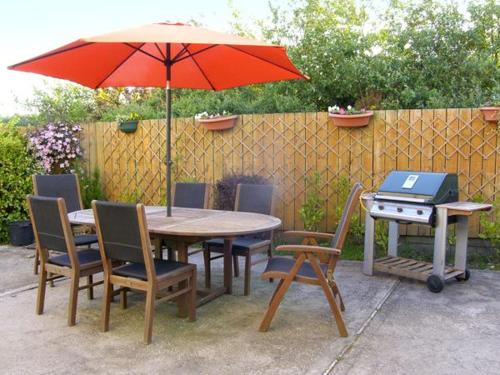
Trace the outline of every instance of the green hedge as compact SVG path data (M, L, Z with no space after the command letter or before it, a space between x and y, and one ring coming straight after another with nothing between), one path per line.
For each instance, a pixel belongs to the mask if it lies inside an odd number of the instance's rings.
M18 220L23 220L27 218L26 195L32 192L32 184L31 175L37 171L37 165L35 160L28 150L25 138L14 125L15 120L7 124L0 123L0 243L8 242L8 226L10 222Z

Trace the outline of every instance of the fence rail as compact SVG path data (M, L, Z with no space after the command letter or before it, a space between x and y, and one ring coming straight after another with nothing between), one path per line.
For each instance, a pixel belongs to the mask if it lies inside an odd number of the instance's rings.
M458 173L461 200L481 199L490 203L498 196L500 188L500 132L495 124L484 122L478 109L459 109L409 110L376 111L368 127L356 129L338 128L329 123L327 113L298 113L251 115L241 115L234 129L221 132L207 131L191 118L173 120L173 141L174 177L179 180L186 178L213 183L228 173L260 174L277 186L276 213L283 221L283 229L300 229L302 225L298 212L306 196L304 177L318 171L321 176L321 189L325 200L326 217L320 229L333 232L336 225L336 208L339 202L337 187L340 178L347 177L352 182L360 180L367 190L376 189L390 170L446 171ZM166 179L165 161L165 120L147 120L140 122L138 129L133 135L119 132L115 123L93 123L83 125L82 141L85 161L89 169L99 168L103 178L104 188L108 199L119 200L125 196L136 195L146 204L164 204ZM403 234L418 235L430 235L429 228L411 225L403 229ZM471 236L478 236L479 220L475 217L470 224Z

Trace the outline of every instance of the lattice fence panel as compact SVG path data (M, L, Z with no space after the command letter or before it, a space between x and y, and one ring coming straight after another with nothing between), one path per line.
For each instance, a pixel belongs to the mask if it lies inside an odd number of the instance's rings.
M336 225L336 210L339 205L338 186L339 179L347 177L351 182L361 181L368 190L377 188L391 169L458 172L461 198L465 200L480 199L491 202L497 197L500 186L500 133L494 124L484 123L479 109L459 109L411 110L376 111L368 127L357 129L338 128L329 122L326 113L295 113L240 116L235 129L218 132L208 131L190 118L173 120L173 176L175 180L194 180L214 183L223 176L230 173L260 174L277 186L276 215L283 219L284 229L301 229L302 225L298 212L307 195L304 177L318 171L321 176L321 187L325 202L326 217L320 230L333 231ZM140 123L137 132L130 134L120 133L115 123L103 123L85 124L82 140L86 165L91 169L100 168L107 197L118 201L134 194L147 204L164 204L166 178L165 157L165 120L147 120ZM428 227L409 226L402 231L412 235L430 235ZM480 223L476 219L471 221L471 235L477 235Z

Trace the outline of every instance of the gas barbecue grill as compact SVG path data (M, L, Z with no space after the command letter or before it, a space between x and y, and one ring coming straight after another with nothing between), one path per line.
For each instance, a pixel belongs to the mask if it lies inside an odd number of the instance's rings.
M452 278L467 280L470 274L466 267L468 227L468 217L475 211L491 209L491 205L462 202L458 202L458 178L456 174L444 173L394 171L389 174L380 187L377 193L365 194L362 198L365 202L366 207L365 228L365 250L363 272L368 275L372 275L374 269L380 271L427 282L428 289L434 292L439 292L443 289L445 281ZM425 262L399 257L398 250L399 224L409 224L411 223L429 225L435 228L434 258L432 263ZM387 256L374 260L374 246L375 220L389 220L389 245ZM447 225L453 223L457 224L456 237L455 266L450 268L445 265Z

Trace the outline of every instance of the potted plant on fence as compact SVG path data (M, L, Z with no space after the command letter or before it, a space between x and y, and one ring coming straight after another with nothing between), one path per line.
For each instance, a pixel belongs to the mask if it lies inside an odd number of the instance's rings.
M140 115L136 112L131 112L128 114L121 114L117 115L115 119L118 123L118 126L119 130L125 133L134 133L137 129L138 123L140 119Z
M339 107L338 105L328 107L328 116L335 126L340 127L362 127L368 125L371 117L373 116L373 112L362 109L358 110L350 105L346 108Z
M222 130L229 129L234 127L238 118L238 115L232 115L231 113L224 111L221 113L211 114L205 111L206 112L199 113L195 115L195 120L199 123L203 125L206 129L214 131L215 130Z
M483 117L485 121L490 122L496 122L499 120L500 114L500 101L496 101L498 102L488 102L483 105L479 110L483 113Z

